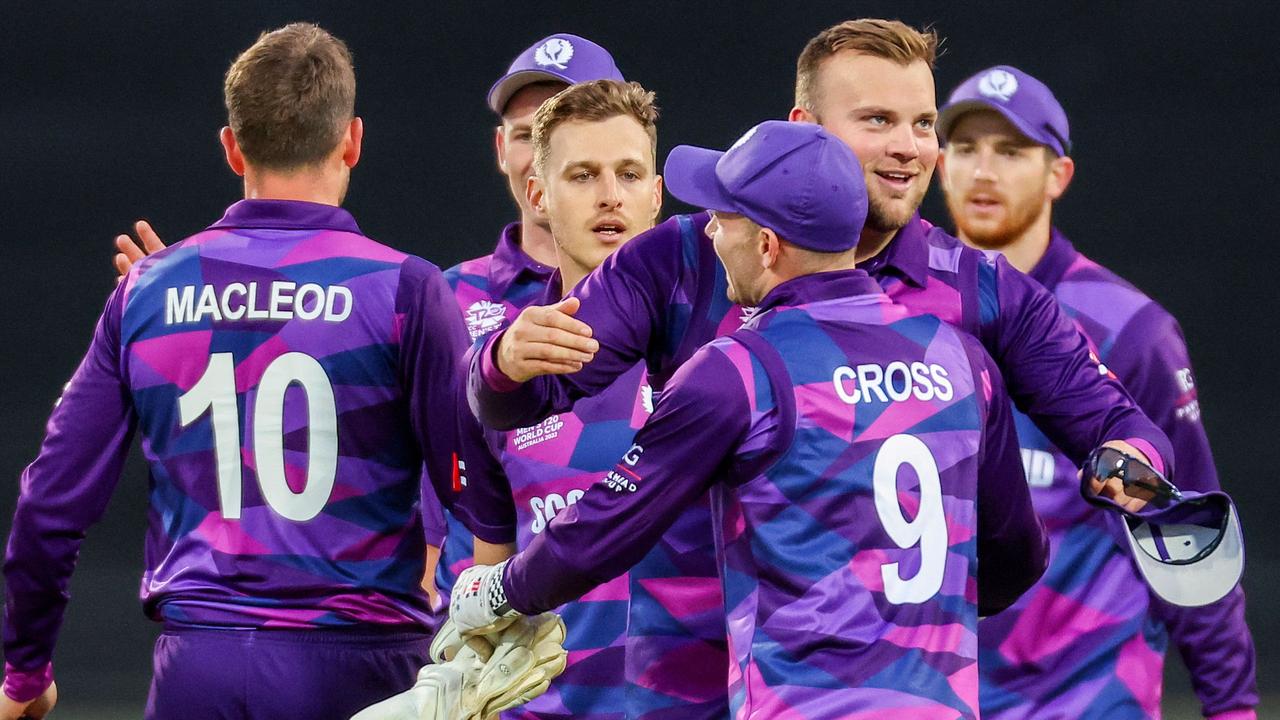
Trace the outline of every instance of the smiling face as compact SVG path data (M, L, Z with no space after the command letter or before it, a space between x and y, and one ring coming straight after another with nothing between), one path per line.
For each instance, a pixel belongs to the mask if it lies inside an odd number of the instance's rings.
M529 182L529 200L549 218L566 290L599 265L616 249L636 235L653 227L660 210L662 194L661 178L656 174L651 136L641 123L629 115L619 115L602 120L570 120L557 124L549 135L546 154L540 174Z
M870 203L866 226L869 231L890 236L906 224L917 210L928 187L939 153L939 145L934 127L937 116L932 70L924 60L917 60L904 65L894 60L848 50L838 52L822 61L815 82L817 91L810 117L798 107L791 118L814 120L843 141L854 151L862 166Z
M1043 226L1041 235L1047 235L1051 203L1062 195L1071 176L1065 166L1070 162L1026 137L999 113L991 110L974 110L957 119L950 133L940 172L948 208L961 238L976 246L987 249L1002 249L1026 236L1035 228Z

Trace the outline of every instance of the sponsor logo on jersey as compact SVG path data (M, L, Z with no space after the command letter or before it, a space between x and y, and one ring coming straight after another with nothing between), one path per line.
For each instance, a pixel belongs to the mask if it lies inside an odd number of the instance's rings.
M500 327L505 319L506 313L506 308L503 304L485 300L479 300L468 307L466 314L467 327L472 340L489 333Z
M642 478L635 472L628 468L634 468L638 463L644 451L643 446L634 443L623 456L621 462L603 478L600 482L606 487L617 493L626 492L635 493Z
M534 445L556 438L565 425L558 414L548 417L536 425L517 429L512 437L512 442L518 450L523 450Z
M1018 89L1018 82L1016 77L1007 71L996 69L989 72L979 80L979 92L984 96L1007 102Z
M634 472L619 464L601 479L601 484L617 493L626 492L635 493L642 478Z
M1199 422L1201 415L1194 378L1190 368L1181 368L1175 372L1175 380L1181 394L1177 401L1175 412L1176 418L1194 422Z
M465 473L466 467L465 462L459 459L457 453L453 453L453 458L452 487L455 492L460 492L467 486L468 482Z
M1021 456L1028 485L1034 488L1047 488L1053 485L1056 466L1056 457L1050 452L1036 449L1020 448Z
M879 402L903 402L913 397L921 401L939 400L945 402L950 401L955 395L947 370L940 365L933 363L895 361L883 366L878 364L860 364L855 367L841 366L834 369L832 382L836 393L842 401L848 404Z
M1113 380L1118 380L1117 376L1110 370L1108 366L1103 363L1095 352L1091 349L1089 352L1089 358L1097 364L1098 370L1100 376L1107 377Z
M567 70L567 63L574 55L573 45L567 40L560 38L552 38L538 47L535 51L534 61L541 67L554 67L561 70Z
M651 414L654 412L655 402L654 392L651 386L647 383L642 385L640 389L641 397L641 405L645 412Z

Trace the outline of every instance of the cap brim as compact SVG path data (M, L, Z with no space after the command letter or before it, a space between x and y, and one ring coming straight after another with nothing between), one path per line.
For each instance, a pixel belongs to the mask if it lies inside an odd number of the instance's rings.
M981 99L969 99L948 104L940 111L936 127L940 140L945 144L956 121L965 114L977 110L990 110L998 113L1012 124L1024 136L1034 142L1048 147L1056 153L1065 154L1068 150L1064 147L1059 147L1060 141L1054 138L1045 138L1043 132L1032 126L1023 118L1002 105Z
M1218 601L1234 589L1242 578L1244 560L1243 543L1237 511L1229 499L1225 503L1226 523L1216 528L1197 524L1155 524L1156 532L1152 533L1152 523L1132 521L1125 523L1129 530L1126 534L1133 557L1148 586L1162 599L1172 604L1185 607L1198 607ZM1194 555L1197 550L1213 543L1220 533L1222 538L1207 556L1188 564L1174 564L1157 559Z
M511 97L522 88L528 85L541 82L560 82L571 86L574 81L566 75L546 70L522 70L503 76L490 89L487 99L489 107L496 113L501 115Z
M664 166L664 184L674 197L692 206L712 210L738 212L737 205L727 193L716 175L716 164L725 153L721 151L685 145L671 149Z

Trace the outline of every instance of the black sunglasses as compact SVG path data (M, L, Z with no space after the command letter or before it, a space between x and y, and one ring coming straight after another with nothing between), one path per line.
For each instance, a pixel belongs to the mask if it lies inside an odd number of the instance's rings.
M1121 480L1124 494L1130 497L1163 506L1174 500L1182 500L1182 493L1160 473L1143 461L1117 449L1103 446L1095 449L1090 453L1083 468L1085 479L1094 478L1103 481L1115 477Z

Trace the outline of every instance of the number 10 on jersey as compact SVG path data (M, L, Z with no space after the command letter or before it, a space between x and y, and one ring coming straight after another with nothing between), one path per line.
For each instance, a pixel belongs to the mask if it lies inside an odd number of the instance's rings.
M337 413L332 385L320 362L304 353L291 352L281 355L268 365L259 381L251 414L253 449L259 486L264 501L278 515L296 522L308 521L319 514L331 495L337 471ZM216 461L216 473L221 513L225 519L240 519L243 483L234 358L232 353L213 353L204 374L189 390L178 398L180 425L185 428L210 411ZM294 492L287 483L284 454L284 412L286 391L293 384L299 385L307 399L308 454L305 485L300 492Z

